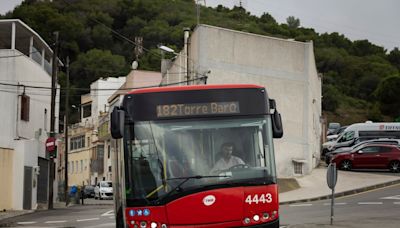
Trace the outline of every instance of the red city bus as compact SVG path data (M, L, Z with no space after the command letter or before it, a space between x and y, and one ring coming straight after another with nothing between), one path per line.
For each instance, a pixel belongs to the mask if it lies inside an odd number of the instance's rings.
M125 95L121 106L114 108L111 114L111 132L116 150L114 162L114 196L117 227L260 227L279 227L279 202L273 142L273 138L280 138L283 134L280 114L276 109L274 100L269 99L265 88L255 85L210 85L161 87L135 90Z

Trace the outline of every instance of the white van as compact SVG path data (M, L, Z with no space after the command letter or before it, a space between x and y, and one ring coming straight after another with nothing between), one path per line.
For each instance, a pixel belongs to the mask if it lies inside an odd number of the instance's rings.
M390 122L386 123L382 122L383 123L359 123L353 124L349 126L340 134L336 140L324 143L322 147L323 149L322 153L323 155L327 152L335 150L336 148L345 147L352 147L355 143L366 140L380 138L400 138L400 123Z

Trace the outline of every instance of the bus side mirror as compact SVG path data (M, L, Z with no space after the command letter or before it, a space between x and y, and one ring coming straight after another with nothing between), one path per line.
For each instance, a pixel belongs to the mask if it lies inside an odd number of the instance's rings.
M120 107L114 107L114 108L111 114L111 122L110 126L111 134L114 139L118 139L123 137L124 133L124 129L125 113Z
M272 121L273 137L276 138L282 138L283 134L283 130L281 116L280 114L276 109L274 113L272 116Z
M280 113L277 111L276 106L275 100L271 99L269 99L270 107L272 109L274 109L274 113L271 116L272 121L272 125L273 137L276 138L282 138L283 134L283 129L281 117Z

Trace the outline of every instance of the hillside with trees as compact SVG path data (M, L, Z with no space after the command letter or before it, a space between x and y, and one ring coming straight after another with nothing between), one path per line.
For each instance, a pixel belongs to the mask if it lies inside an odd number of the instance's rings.
M160 70L160 53L156 45L161 44L180 50L183 45L183 28L188 27L193 29L197 22L195 1L191 0L62 0L45 1L27 0L11 12L0 18L19 18L35 30L50 44L54 42L53 31L59 31L61 41L60 56L65 59L67 55L72 59L71 70L73 88L89 88L90 83L101 77L126 75L129 71L131 63L134 59L135 37L143 37L143 53L139 58L139 69L150 70ZM252 15L241 7L228 8L221 6L214 8L201 6L201 23L258 34L283 38L289 38L301 41L313 41L318 72L323 74L323 110L328 116L328 121L336 121L346 124L367 120L386 121L400 120L400 98L398 94L400 83L400 52L398 48L387 50L366 40L351 41L343 35L335 32L319 34L311 28L301 27L301 21L294 16L288 17L287 23L279 24L267 11L260 17ZM88 91L72 90L76 103L80 101L77 96ZM66 78L61 74L59 83L64 84Z

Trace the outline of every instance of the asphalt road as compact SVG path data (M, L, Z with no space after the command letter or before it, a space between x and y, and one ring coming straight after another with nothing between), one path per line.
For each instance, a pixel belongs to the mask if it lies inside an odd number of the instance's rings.
M333 226L330 226L331 204L331 200L318 201L280 206L281 225L285 227L300 227L342 227L351 228L356 227L369 228L381 227L396 228L400 227L400 184L388 187L358 194L335 199Z
M33 213L20 216L4 220L0 222L0 227L4 226L7 227L55 227L96 227L108 228L115 227L115 222L114 218L113 205L111 204L109 205L79 205L73 206L66 208L60 208L49 210L37 211Z

